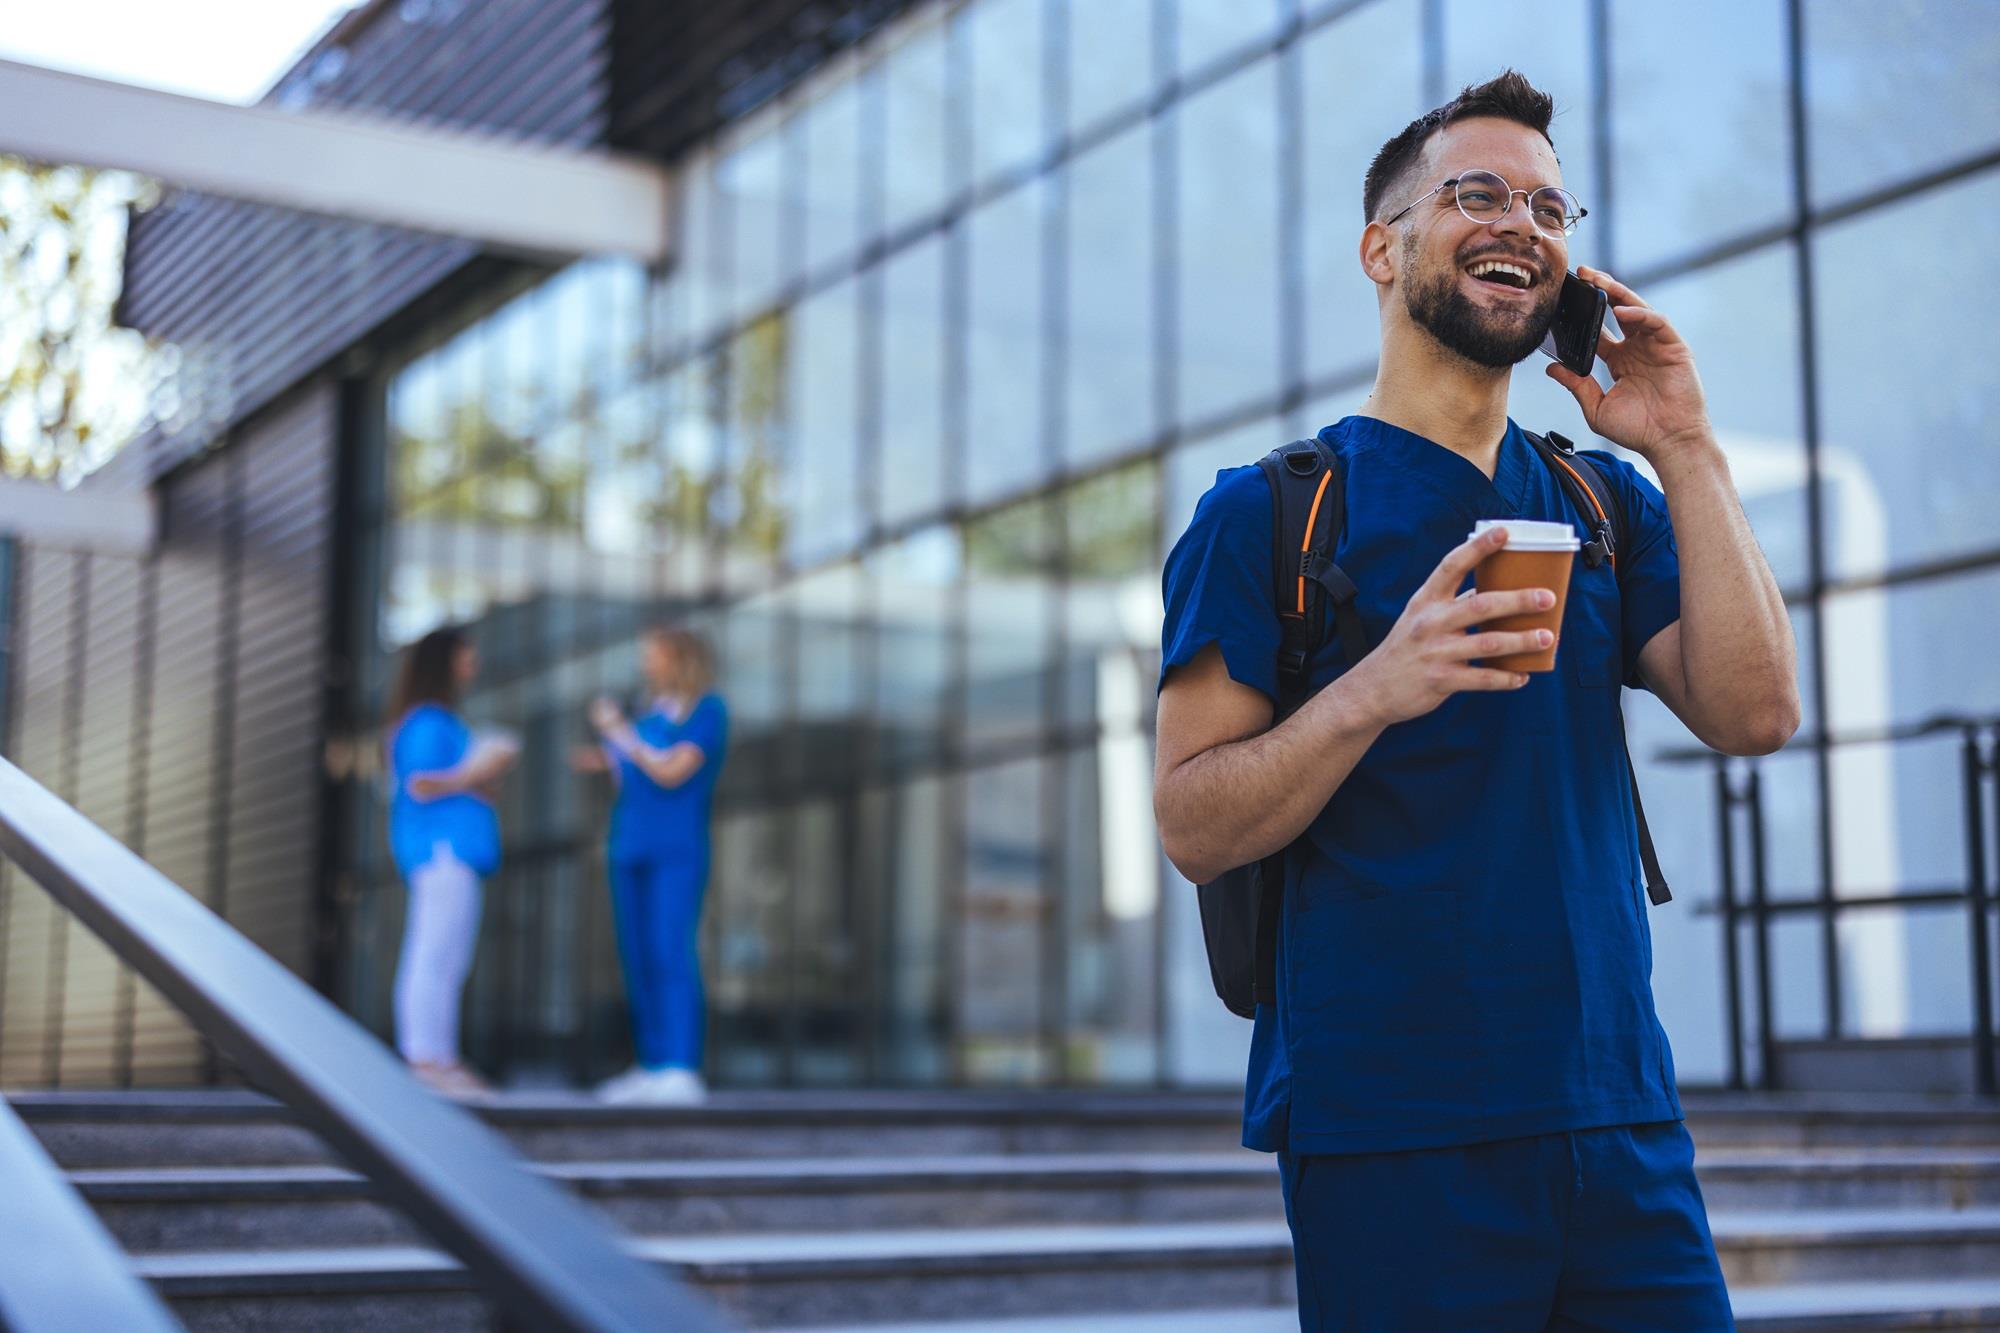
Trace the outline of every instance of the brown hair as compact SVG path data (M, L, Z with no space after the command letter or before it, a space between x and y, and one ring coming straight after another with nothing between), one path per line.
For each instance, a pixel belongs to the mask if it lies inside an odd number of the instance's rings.
M1512 68L1484 83L1465 87L1455 99L1422 115L1382 146L1364 177L1364 221L1374 221L1385 197L1421 160L1424 146L1434 133L1460 120L1478 117L1508 119L1538 132L1554 147L1547 131L1554 113L1554 99Z
M704 638L694 630L679 625L657 624L647 628L646 634L672 651L676 658L678 674L676 688L689 699L698 699L707 694L712 687L715 671L713 652Z
M455 660L459 650L469 640L464 630L455 626L444 626L432 630L406 650L392 694L388 719L392 724L417 705L428 702L452 709L457 705L458 687L455 674Z

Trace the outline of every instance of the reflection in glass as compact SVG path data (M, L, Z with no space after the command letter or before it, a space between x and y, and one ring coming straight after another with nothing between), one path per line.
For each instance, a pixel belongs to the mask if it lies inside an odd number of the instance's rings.
M1044 1018L1042 948L1050 905L1047 887L1054 869L1045 829L1043 788L1049 761L1033 758L972 771L964 778L964 885L959 907L959 990L955 1007L959 1020L960 1064L967 1080L977 1083L1033 1083L1051 1075L1041 1031Z
M1107 457L1150 439L1155 429L1152 326L1154 271L1151 253L1151 133L1141 126L1076 159L1070 167L1067 270L1066 459L1073 467Z
M1159 466L1150 459L1073 485L1061 497L1066 550L1065 641L1058 700L1064 727L1108 731L1137 731L1144 726L1156 668L1162 613L1155 553L1159 486Z
M965 529L967 673L964 722L968 744L975 746L1034 738L1043 732L1056 586L1054 518L1049 501L1038 499L1017 504L968 522Z
M883 1053L882 1077L895 1084L935 1084L949 1079L951 1034L946 959L950 953L944 905L955 889L947 880L945 844L946 780L928 777L868 791L861 797L863 838L863 896L875 934L881 1021L875 1044Z
M1159 1002L1156 933L1160 889L1156 837L1151 818L1151 744L1149 735L1135 729L1107 733L1094 744L1072 749L1063 759L1063 951L1067 968L1064 1073L1068 1079L1092 1083L1151 1083L1158 1071L1155 1013Z
M784 219L792 178L784 149L783 123L775 109L738 128L718 154L714 167L715 186L728 230L732 297L727 316L739 321L770 303L786 277L783 265Z
M1278 382L1277 86L1274 60L1267 59L1180 104L1179 121L1178 408L1183 423L1277 392Z
M799 185L806 267L809 272L846 259L859 242L862 157L861 142L861 84L851 63L838 62L823 75L798 114L798 130L803 145L804 169Z
M944 25L931 18L922 20L883 57L881 72L885 122L884 165L884 227L892 232L941 207L952 181L946 141L950 119L947 104L947 59Z
M875 589L872 631L877 638L875 712L880 760L893 768L934 762L943 755L952 684L955 620L961 562L958 536L952 528L942 525L921 530L896 543L875 549L867 563Z
M861 307L856 279L849 278L817 293L793 308L786 348L789 357L788 416L788 460L780 489L786 496L785 553L794 564L810 564L851 548L865 532L866 518L859 486L861 474L859 400Z
M861 941L863 901L857 897L848 853L859 818L859 799L851 790L841 797L808 801L796 810L791 876L794 886L794 1001L799 1039L795 1077L803 1085L852 1085L860 1081L867 991L863 987Z
M1835 926L1841 965L1843 1035L1865 1038L1963 1037L1971 1028L1973 1010L1967 909L1956 904L1899 909L1857 909L1843 914Z
M1043 0L977 0L959 13L972 72L969 118L972 126L973 164L975 183L1028 162L1046 146L1045 120L1048 101L1044 84Z
M776 1083L784 1072L784 1032L791 963L787 950L790 873L782 831L788 813L780 809L720 815L717 821L713 877L703 950L710 1011L712 1066L717 1081L744 1087Z
M1278 0L1233 0L1226 4L1183 3L1172 7L1178 18L1176 49L1178 71L1185 75L1257 41L1270 38L1289 4L1281 5Z
M767 584L770 567L784 548L794 517L788 509L781 468L790 324L783 314L766 317L747 327L730 345L726 381L728 445L722 482L715 492L709 519L722 536L724 559L722 571L725 586L739 589Z
M1782 4L1708 0L1664 6L1637 0L1615 0L1611 7L1612 172L1615 184L1609 216L1618 266L1627 271L1686 254L1787 218L1791 192L1785 13Z
M968 499L976 504L1019 489L1039 478L1044 469L1040 388L1043 352L1041 254L1042 210L1046 187L1040 183L1010 192L970 216L967 225L970 273L968 344Z
M1060 6L1070 27L1067 36L1069 129L1073 134L1141 101L1153 86L1153 0L1092 0L1088 3ZM1122 51L1125 58L1104 59L1102 53L1108 50Z
M889 258L881 269L882 297L881 415L880 470L877 482L881 523L893 528L936 511L943 503L947 478L953 474L944 425L944 380L947 339L944 317L944 241L934 235Z
M2000 214L2000 171L1991 171L1816 232L1813 243L1821 434L1820 467L1829 575L1864 575L1945 557L1995 549L1994 497L2000 496L2000 451L1990 447L2000 411L2000 381L1990 340L1973 332L1979 323L1965 312L1968 295L2000 288L2000 249L1994 245L1991 219Z
M791 770L808 785L851 785L866 747L869 691L863 647L871 631L867 582L858 564L845 563L813 573L788 585L783 595L792 616L796 683L796 714L791 729L797 758Z
M1360 268L1357 243L1365 221L1361 204L1363 179L1381 143L1424 111L1421 13L1415 0L1383 0L1363 6L1311 33L1302 42L1304 205L1302 245L1306 277L1306 371L1310 377L1371 366L1377 357L1379 321L1375 286ZM1368 115L1351 114L1356 105L1369 108Z
M1815 203L1831 203L2000 147L2000 82L1992 74L2000 65L2000 29L1990 5L1961 3L1957 0L1902 0L1895 4L1804 6L1809 174Z

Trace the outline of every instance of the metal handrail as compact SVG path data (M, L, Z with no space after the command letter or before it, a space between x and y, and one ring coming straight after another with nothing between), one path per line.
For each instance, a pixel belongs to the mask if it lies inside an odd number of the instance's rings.
M115 1329L132 1333L179 1333L182 1327L151 1288L133 1272L122 1249L6 1101L0 1098L0 1192L0 1236L6 1237L6 1260L0 1263L0 1330Z
M526 1170L504 1138L473 1115L423 1089L373 1036L173 882L4 759L0 759L0 848L191 1020L204 1036L292 1109L472 1271L508 1318L546 1329L636 1332L666 1328L702 1333L726 1327L712 1308L671 1276L625 1251L617 1235L582 1203ZM48 1327L79 1328L73 1319Z

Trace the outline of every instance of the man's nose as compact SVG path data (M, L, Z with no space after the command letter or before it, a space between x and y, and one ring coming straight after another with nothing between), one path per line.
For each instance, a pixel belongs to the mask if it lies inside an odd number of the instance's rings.
M1508 210L1488 226L1495 232L1525 237L1532 242L1538 242L1542 235L1534 225L1529 205L1522 192L1517 191L1510 197Z

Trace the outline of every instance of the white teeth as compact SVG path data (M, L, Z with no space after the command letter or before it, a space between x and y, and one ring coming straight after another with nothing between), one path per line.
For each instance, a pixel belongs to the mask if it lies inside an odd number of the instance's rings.
M1529 270L1521 266L1500 261L1489 261L1477 262L1468 269L1469 275L1478 277L1490 272L1504 272L1519 278L1523 288L1532 285L1533 275Z

